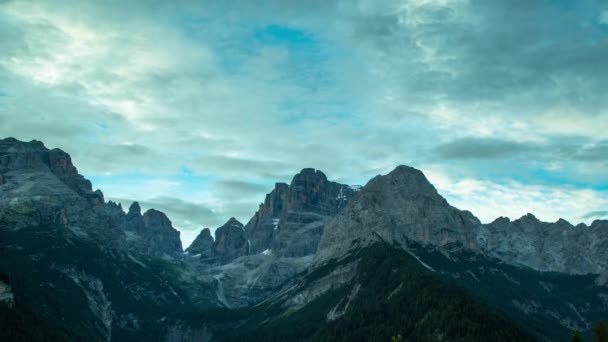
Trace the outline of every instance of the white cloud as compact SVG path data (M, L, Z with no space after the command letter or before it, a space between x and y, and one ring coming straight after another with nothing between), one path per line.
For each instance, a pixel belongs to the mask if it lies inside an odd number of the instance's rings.
M541 220L552 222L562 218L575 225L580 222L590 223L594 218L584 217L588 212L601 210L608 207L608 192L585 189L579 189L569 186L550 186L534 184L525 184L511 180L504 183L467 178L457 179L450 178L445 171L441 171L437 167L429 166L425 173L427 177L450 203L457 208L470 211L484 222L488 223L501 216L505 216L514 219L521 217L528 213L532 213Z
M608 10L606 11L604 11L600 14L599 19L600 23L607 24L608 26Z
M608 164L593 160L575 160L576 153L563 153L564 147L600 143L606 129L605 72L608 68L602 46L593 42L603 32L589 32L572 23L573 36L562 34L565 20L572 20L569 12L532 13L500 2L432 1L287 2L270 0L265 8L240 0L229 7L216 2L169 3L128 1L109 5L104 2L8 1L0 6L0 135L43 140L50 147L60 147L71 153L78 168L87 176L111 175L96 184L108 197L149 200L166 195L210 208L220 216L248 219L263 198L248 197L238 202L212 185L147 183L159 179L174 180L186 167L196 176L259 181L262 185L287 180L303 167L317 167L341 182L361 183L402 163L420 167L434 163L453 177L444 187L460 206L480 209L482 217L532 211L540 211L539 217L554 217L542 194L585 199L590 212L602 201L579 190L568 188L568 182L583 188L598 188L607 182ZM435 147L469 137L482 137L527 144L542 144L543 150L528 149L511 163L487 157L486 161L438 160ZM499 201L510 199L510 189L525 191L526 184L509 182L531 165L560 175L543 189L531 185L529 194L515 200L525 203L499 214L500 204L467 189L476 186L490 189ZM257 39L255 33L271 24L292 29L311 39L307 44L293 44L287 35L269 43ZM135 172L142 180L118 185L115 180ZM486 175L487 168L501 168L501 180ZM179 219L191 229L198 224L184 216ZM542 176L530 174L530 184L540 184ZM570 204L564 211L583 209ZM488 206L477 206L482 198ZM597 21L597 10L590 17Z

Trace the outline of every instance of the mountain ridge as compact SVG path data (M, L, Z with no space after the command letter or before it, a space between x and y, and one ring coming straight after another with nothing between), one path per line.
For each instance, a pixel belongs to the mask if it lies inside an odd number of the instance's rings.
M439 193L420 170L402 164L388 174L375 177L359 189L331 181L319 170L304 167L289 183L277 183L245 225L232 217L216 230L214 239L209 228L203 229L193 244L183 251L178 231L163 212L151 209L143 213L138 202L133 202L126 212L120 204L108 201L74 167L68 154L57 149L49 150L40 141L22 142L15 139L1 139L0 144L0 233L5 237L0 246L11 257L0 264L0 271L17 280L13 281L16 304L43 305L49 293L68 303L71 299L37 276L30 287L17 263L75 291L74 298L84 310L80 315L64 312L62 306L52 307L78 329L78 335L109 340L136 336L143 323L153 334L166 333L177 339L182 328L206 341L213 335L238 325L242 318L219 323L208 317L198 322L184 321L182 312L215 309L260 313L270 303L280 303L288 315L309 311L314 306L325 307L317 301L355 279L362 279L360 261L344 262L349 257L380 243L405 254L445 284L466 288L473 299L489 303L542 338L547 339L538 326L553 326L562 335L570 329L589 330L591 320L608 310L607 272L608 252L608 221L596 220L590 225L572 225L563 219L553 223L539 221L532 213L515 220L502 217L484 225L470 212L453 207ZM366 301L353 286L348 293L341 293L334 307L314 319L323 321L346 314L350 301ZM507 282L502 299L480 290L496 282ZM580 284L586 289L584 300L577 299L572 284ZM86 254L90 260L70 260L67 251ZM129 313L123 302L141 307L136 314ZM525 325L527 313L535 314L535 325ZM62 327L68 323L56 322L47 311L39 314ZM606 309L589 309L590 303L605 303ZM529 271L534 283L517 278ZM558 303L560 298L567 298L568 304Z

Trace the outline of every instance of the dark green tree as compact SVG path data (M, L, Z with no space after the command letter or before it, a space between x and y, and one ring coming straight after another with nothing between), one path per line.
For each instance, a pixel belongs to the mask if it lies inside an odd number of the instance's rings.
M572 335L571 340L571 342L583 342L583 338L579 330L575 330Z
M608 342L608 327L605 321L599 321L595 323L593 331L593 337L592 341L595 342Z

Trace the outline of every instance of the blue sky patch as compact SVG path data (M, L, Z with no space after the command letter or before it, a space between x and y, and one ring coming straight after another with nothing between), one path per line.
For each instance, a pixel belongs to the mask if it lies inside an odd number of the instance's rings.
M255 38L263 43L277 45L281 44L294 45L305 45L314 44L315 42L314 36L310 33L304 30L287 26L272 24L259 29L255 30Z

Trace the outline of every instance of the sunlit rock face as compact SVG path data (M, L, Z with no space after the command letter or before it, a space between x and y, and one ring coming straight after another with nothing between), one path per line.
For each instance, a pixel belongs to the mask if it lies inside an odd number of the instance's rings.
M540 221L530 214L514 221L502 217L489 224L483 224L469 212L456 209L440 196L421 171L405 166L400 166L387 175L374 178L363 188L360 195L353 199L343 211L327 223L315 261L319 263L341 256L352 248L359 248L379 240L402 244L409 240L428 245L450 248L456 244L472 251L483 253L514 265L522 265L541 271L550 271L574 274L599 274L608 271L608 221L596 220L589 226L582 224L574 226L564 220L550 223Z
M323 229L324 222L338 213L356 192L356 190L347 185L329 181L323 172L310 168L306 168L294 176L290 184L277 183L274 190L266 196L265 200L245 228L252 247L252 254L260 253L266 250L271 250L276 256L299 257L315 254Z
M200 255L204 259L209 258L213 256L213 250L214 240L212 236L209 228L204 228L192 243L186 250L188 255L193 256Z
M540 271L550 271L574 274L597 274L606 272L608 268L608 220L596 220L589 226L582 224L575 226L566 221L561 219L554 223L543 222L539 220L532 214L528 214L519 219L511 221L507 218L500 218L489 224L480 226L477 235L477 240L480 247L485 253L516 265L524 265Z
M0 172L2 179L0 186L0 225L14 229L32 226L61 225L79 232L105 241L110 245L118 246L125 242L123 213L121 207L113 203L105 203L103 194L100 190L93 191L91 183L81 175L73 165L68 154L58 149L49 150L40 141L23 142L12 138L0 139Z
M480 221L467 211L461 211L451 206L447 202L428 181L421 171L405 166L400 166L387 175L374 177L347 206L341 213L327 223L316 258L316 263L322 263L345 254L351 249L364 247L380 240L392 243L404 244L408 239L426 244L445 246L456 242L476 251L477 245L475 237Z

